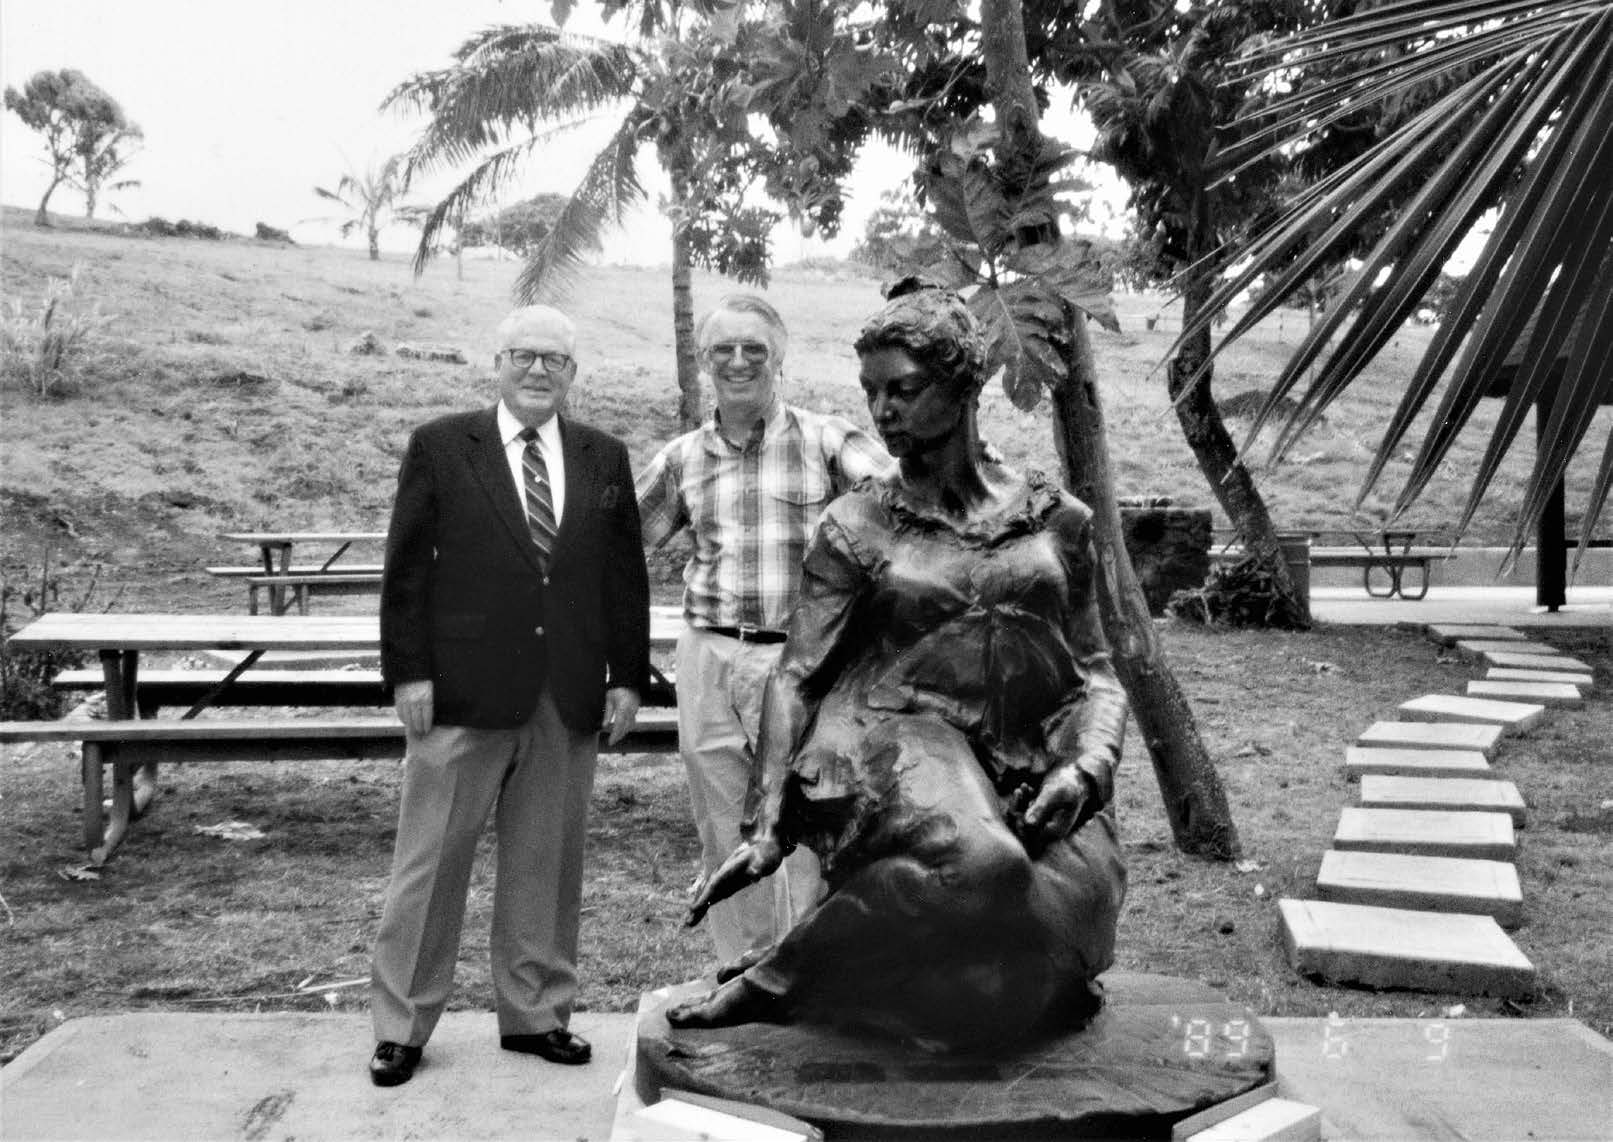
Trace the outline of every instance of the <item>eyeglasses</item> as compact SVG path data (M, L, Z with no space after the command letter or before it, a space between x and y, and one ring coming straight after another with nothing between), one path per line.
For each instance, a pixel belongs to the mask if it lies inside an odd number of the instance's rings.
M704 347L703 354L714 361L724 358L732 359L742 357L745 362L751 364L760 364L765 362L771 357L771 347L763 342L746 341L738 342L717 343Z
M569 354L553 352L541 352L525 349L506 349L505 353L512 364L523 369L528 369L541 360L543 368L547 373L559 373L565 370L574 360Z

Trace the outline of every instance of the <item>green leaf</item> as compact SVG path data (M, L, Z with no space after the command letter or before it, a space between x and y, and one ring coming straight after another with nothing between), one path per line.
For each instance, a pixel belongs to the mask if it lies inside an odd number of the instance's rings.
M968 299L968 306L980 322L987 341L987 368L992 374L1001 368L1005 392L1018 409L1029 411L1037 406L1044 390L1058 387L1068 376L1068 367L1061 347L1065 338L1066 310L1061 298L1036 280L1027 278L996 287L982 286Z
M1103 270L1086 241L1061 241L1057 245L1041 244L1016 251L1005 259L1006 268L1033 278L1045 288L1090 316L1112 332L1120 333L1120 326L1113 305L1110 276Z

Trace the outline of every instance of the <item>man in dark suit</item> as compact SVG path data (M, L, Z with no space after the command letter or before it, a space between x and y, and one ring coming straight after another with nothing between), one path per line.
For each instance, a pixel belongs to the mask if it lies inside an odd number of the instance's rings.
M514 311L498 328L499 403L490 409L441 417L414 431L403 459L388 539L381 602L382 668L408 741L394 860L373 959L372 1016L378 1045L370 1065L373 1082L388 1087L409 1080L450 994L475 848L488 813L495 813L497 864L491 936L492 976L502 1047L568 1065L588 1062L590 1044L566 1029L577 987L575 965L586 818L602 721L613 744L631 728L648 675L648 588L632 474L620 440L558 414L577 371L573 323L554 309L534 305Z

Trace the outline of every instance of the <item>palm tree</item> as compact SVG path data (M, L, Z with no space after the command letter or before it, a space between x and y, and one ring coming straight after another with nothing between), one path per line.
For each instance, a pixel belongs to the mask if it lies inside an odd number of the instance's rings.
M367 235L369 259L376 262L380 258L378 240L380 228L394 211L394 204L403 191L402 156L388 157L379 167L372 165L362 172L344 174L334 191L320 187L313 188L318 196L341 204L354 214L339 229L344 238L360 228Z
M455 53L455 65L409 78L386 98L384 106L407 106L431 116L423 134L407 154L407 177L476 160L473 168L425 216L415 264L418 272L429 258L439 230L518 175L522 160L584 123L606 115L619 116L616 129L591 162L547 236L530 251L516 285L517 298L526 303L560 295L583 257L599 247L603 233L646 197L636 168L641 144L652 141L672 185L674 330L682 425L693 427L700 415L690 271L696 256L691 243L691 221L700 213L696 198L711 171L725 165L727 141L744 137L742 109L725 119L690 92L712 77L690 53L699 49L669 37L657 42L655 50L572 34L537 24L492 27L467 40ZM735 271L742 280L759 280L765 271L741 266Z
M1390 420L1357 498L1359 506L1446 375L1450 377L1393 512L1401 514L1424 488L1485 395L1505 396L1456 531L1465 531L1532 407L1536 409L1536 454L1512 541L1514 556L1532 534L1540 534L1542 549L1559 541L1540 528L1570 460L1588 439L1596 409L1613 397L1613 148L1613 0L1437 0L1392 0L1256 51L1249 67L1280 86L1316 67L1329 77L1261 108L1262 129L1228 158L1223 177L1235 177L1238 164L1277 151L1303 150L1317 132L1364 107L1416 93L1427 107L1291 201L1281 216L1238 251L1244 263L1204 309L1211 314L1264 274L1274 278L1219 345L1217 352L1279 306L1364 229L1391 219L1352 281L1295 352L1273 389L1249 439L1314 365L1315 374L1275 441L1274 456L1283 455L1410 317L1476 222L1499 216L1473 268L1464 278ZM1613 481L1612 427L1580 521L1579 563Z

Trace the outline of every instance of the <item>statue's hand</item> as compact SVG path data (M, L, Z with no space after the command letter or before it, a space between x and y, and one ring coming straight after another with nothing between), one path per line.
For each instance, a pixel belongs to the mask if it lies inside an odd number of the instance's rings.
M768 876L781 865L783 857L783 847L774 834L762 833L739 846L714 873L702 877L694 886L694 895L685 922L690 927L698 925L712 905L721 901Z
M1068 835L1083 817L1083 812L1092 794L1089 779L1075 765L1065 765L1048 772L1037 795L1023 814L1019 833L1029 852L1038 853L1049 844Z

